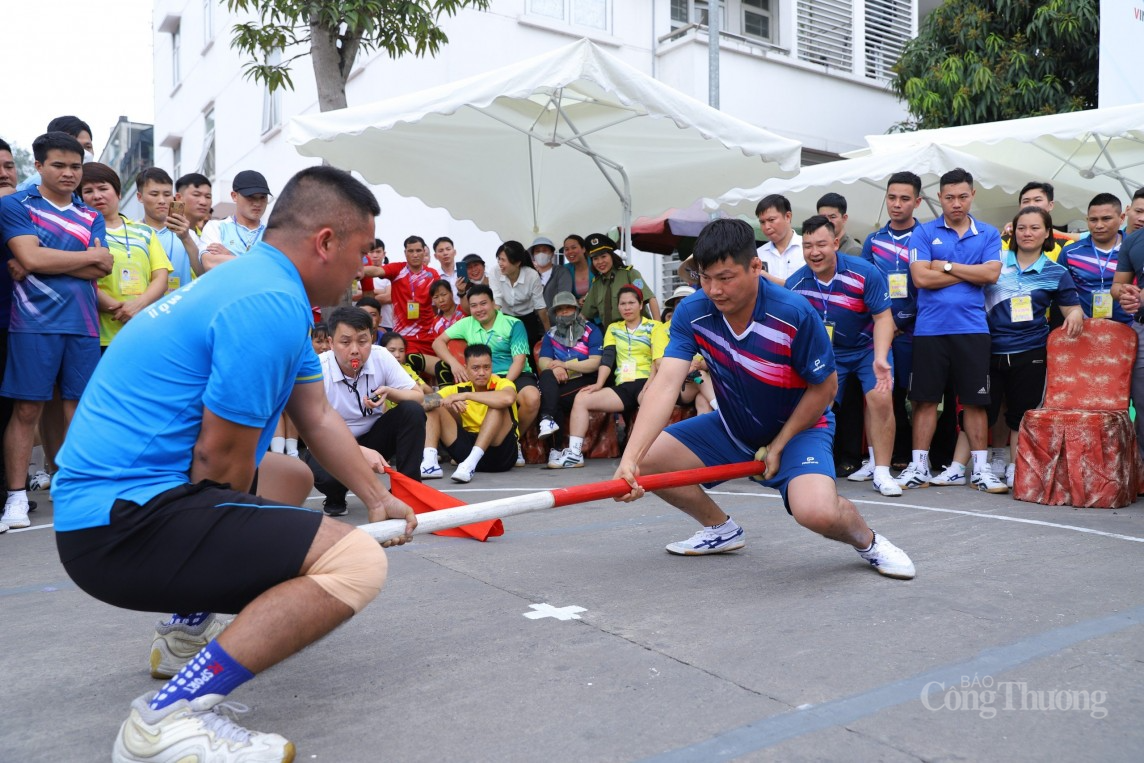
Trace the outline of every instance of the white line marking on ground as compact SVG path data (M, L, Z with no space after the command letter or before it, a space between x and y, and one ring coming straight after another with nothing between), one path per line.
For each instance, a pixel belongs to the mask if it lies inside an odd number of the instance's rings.
M897 502L856 499L850 499L855 503L893 507L910 508L919 510L960 515L1035 525L1078 532L1134 542L1144 543L1144 538L1140 537L1102 531L1088 528L1017 517L960 510L948 509ZM758 497L780 499L780 496L757 493L749 493L726 491L706 491L710 494L715 495L742 496L747 495Z
M10 529L7 534L14 534L32 531L36 530L51 529L54 527L54 523L48 523L46 524L34 525L26 528Z

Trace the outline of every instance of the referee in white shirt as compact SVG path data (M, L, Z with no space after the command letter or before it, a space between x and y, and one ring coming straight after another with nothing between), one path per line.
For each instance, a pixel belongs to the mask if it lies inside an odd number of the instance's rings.
M360 446L377 451L401 473L419 481L427 417L422 407L423 395L413 380L392 355L383 348L375 346L372 320L367 312L357 307L339 307L332 311L328 321L332 349L320 354L325 391L330 404L345 421ZM314 473L315 487L325 495L324 512L330 516L341 516L347 513L347 488L331 476L307 451L304 459Z

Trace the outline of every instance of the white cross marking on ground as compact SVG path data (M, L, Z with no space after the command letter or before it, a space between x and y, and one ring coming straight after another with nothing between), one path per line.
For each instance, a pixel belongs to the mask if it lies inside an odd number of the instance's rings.
M561 608L554 607L547 603L528 605L535 611L522 614L529 619L537 619L551 617L564 621L569 620L578 620L582 618L576 613L586 611L585 608L577 606L569 606Z

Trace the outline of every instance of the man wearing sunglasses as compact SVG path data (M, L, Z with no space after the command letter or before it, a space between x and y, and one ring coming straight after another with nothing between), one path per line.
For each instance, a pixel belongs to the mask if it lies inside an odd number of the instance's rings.
M393 462L394 467L404 475L420 481L420 464L427 416L421 406L423 395L414 381L389 352L375 345L372 319L366 311L357 307L339 307L332 311L328 321L332 348L319 356L326 395L332 407L345 421L361 447L374 450ZM328 516L341 516L347 513L347 489L307 452L303 458L314 473L315 487L326 496L323 509Z

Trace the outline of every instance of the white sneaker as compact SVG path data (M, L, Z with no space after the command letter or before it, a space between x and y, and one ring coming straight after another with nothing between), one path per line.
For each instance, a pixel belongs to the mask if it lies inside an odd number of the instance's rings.
M420 476L423 481L426 480L439 479L443 478L443 471L439 464L435 463L430 464L423 462L420 468Z
M1014 487L1015 471L1015 463L1009 463L1005 469L1005 481L1007 486L1011 489Z
M1009 489L1006 484L996 477L990 470L986 468L973 474L970 480L972 486L978 490L990 493L997 494L1007 493Z
M521 445L518 442L517 454L517 458L515 463L515 467L523 467L527 465L527 463L523 454Z
M184 699L159 710L151 710L149 704L156 692L151 692L133 700L128 718L121 726L113 748L113 763L138 763L142 761L209 761L221 763L283 763L294 760L295 750L293 743L278 735L245 729L219 711L225 710L235 713L247 712L248 708L237 703L225 702L223 695L209 694L189 701Z
M544 439L560 430L560 427L555 420L549 417L543 417L539 423L539 438Z
M991 457L990 464L991 471L995 476L1004 474L1007 462L1006 457L1007 452L1005 448L990 448Z
M157 624L150 654L150 673L153 678L162 679L169 679L176 675L182 667L212 640L222 633L229 623L212 613L199 625L192 627L179 623L171 625L164 622Z
M899 475L895 480L899 486L905 489L915 489L928 487L932 480L932 476L927 468L911 462Z
M6 533L9 529L9 527L7 524L0 522L0 534Z
M584 457L582 452L575 451L571 448L567 448L561 455L561 460L558 468L580 468L584 466Z
M469 483L473 476L474 468L467 466L465 462L458 465L451 476L451 478L454 482L463 483Z
M562 468L562 460L565 451L556 449L550 449L547 464L547 468L552 469L558 469Z
M51 481L51 476L46 471L41 469L28 478L27 489L33 491L42 491L50 489Z
M878 477L874 475L873 482L873 489L882 495L888 497L900 497L903 493L902 487L892 478L883 481L879 481Z
M743 528L732 522L730 527L721 526L721 531L705 526L687 540L669 544L665 547L668 552L679 555L703 555L728 552L740 549L745 546L744 533Z
M881 574L889 577L901 579L911 579L915 577L915 569L914 565L906 553L883 537L875 533L873 546L867 551L858 551L859 555L864 559Z
M0 522L5 524L14 529L26 528L32 525L28 517L29 505L26 498L21 499L9 497L5 504L3 514L0 518Z
M964 486L967 481L964 469L960 464L950 464L938 475L932 478L930 482L934 485L945 486Z
M874 478L874 473L875 467L874 463L869 460L864 460L861 467L848 475L846 479L850 481L859 482L868 481Z

